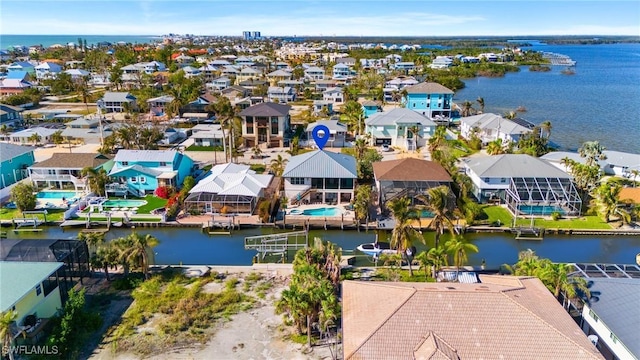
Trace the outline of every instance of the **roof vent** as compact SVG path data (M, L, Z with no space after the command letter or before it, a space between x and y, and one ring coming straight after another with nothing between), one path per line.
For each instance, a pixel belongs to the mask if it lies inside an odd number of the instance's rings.
M455 287L451 287L450 286L446 287L447 289L452 290L456 290L456 288Z

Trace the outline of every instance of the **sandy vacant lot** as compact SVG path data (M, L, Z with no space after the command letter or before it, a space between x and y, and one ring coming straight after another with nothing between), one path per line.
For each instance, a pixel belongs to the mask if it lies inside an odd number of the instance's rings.
M282 316L275 314L274 302L286 287L287 278L278 276L268 278L272 285L262 300L257 298L252 308L247 311L232 316L230 321L214 324L207 342L203 344L191 344L190 346L144 357L131 352L114 354L108 339L102 342L89 358L95 360L113 360L148 359L158 360L189 359L306 359L331 359L331 353L329 348L325 346L315 346L311 352L306 351L306 346L283 339L288 333L289 329L283 326ZM224 286L219 283L208 283L206 291L217 292ZM235 276L242 279L243 273L231 273L226 276ZM149 323L144 326L154 326Z

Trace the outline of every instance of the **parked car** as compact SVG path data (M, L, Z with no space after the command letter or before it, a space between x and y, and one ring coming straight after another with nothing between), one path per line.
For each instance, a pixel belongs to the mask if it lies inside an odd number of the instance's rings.
M385 152L390 152L394 150L389 146L390 145L385 144L384 143L381 147L382 151Z

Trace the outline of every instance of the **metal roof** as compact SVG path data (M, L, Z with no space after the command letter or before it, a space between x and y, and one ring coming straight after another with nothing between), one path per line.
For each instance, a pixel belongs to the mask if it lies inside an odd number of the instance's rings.
M395 108L391 110L383 112L378 112L369 116L369 118L365 121L366 125L375 126L393 125L402 124L420 124L424 126L436 126L436 124L430 119L412 110L404 108Z
M405 88L408 94L453 94L453 91L440 84L431 82L425 82L406 87Z
M460 121L466 124L472 128L476 126L482 130L489 129L499 129L502 133L514 135L515 134L527 133L531 131L528 127L523 126L518 123L508 119L503 118L502 116L491 113L485 113L483 114L475 115L467 117L463 117Z
M142 162L163 162L172 163L176 157L177 151L173 150L129 150L123 149L118 151L116 155L114 160L117 162L133 162L137 163Z
M36 128L31 128L12 133L10 136L11 138L16 137L24 137L28 138L34 134L37 134L42 137L47 137L58 131L59 130L53 129L51 129L43 127L34 127Z
M23 297L32 290L46 278L65 264L58 262L31 262L9 261L0 261L0 313L8 310Z
M134 96L127 92L105 92L104 96L103 96L102 100L106 102L128 102L136 100L135 96Z
M339 122L339 120L319 120L317 121L309 124L306 129L306 132L312 132L315 127L319 125L323 125L329 128L330 133L333 134L345 132L347 131L347 129L346 125Z
M321 150L314 151L292 157L287 164L282 177L287 178L297 177L306 178L357 178L357 170L356 161L354 157L348 155Z
M0 142L0 158L4 161L11 159L29 152L33 152L35 149L34 147L17 145Z
M571 176L554 166L544 161L525 154L504 154L502 155L475 157L468 158L463 160L466 166L474 172L479 177L488 177L513 178L517 177L532 178L571 178Z
M247 165L229 163L214 166L211 170L211 174L200 181L189 191L190 194L197 193L211 193L223 195L234 195L258 197L263 189L268 187L273 178L273 175L258 175Z

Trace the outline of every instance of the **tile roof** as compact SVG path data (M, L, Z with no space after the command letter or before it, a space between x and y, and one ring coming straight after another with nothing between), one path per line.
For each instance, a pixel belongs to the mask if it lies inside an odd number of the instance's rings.
M622 341L629 351L640 359L640 333L639 329L640 319L640 279L616 278L592 278L588 279L592 296L588 305L612 333ZM608 332L599 336L609 336Z
M435 126L436 124L430 119L412 110L405 108L395 108L391 110L382 112L378 112L369 116L369 118L365 121L366 125L373 126L378 126L402 124L420 124L424 126Z
M311 152L291 157L285 168L282 177L287 178L297 177L306 178L357 178L357 170L356 161L354 157L348 155L321 150L317 150Z
M95 168L111 160L108 156L95 153L54 153L51 158L47 159L31 166L33 168L55 168L80 169L90 166Z
M405 88L408 94L453 94L454 92L444 86L437 83L429 82L424 82L418 84L406 87Z
M400 283L343 281L343 342L345 359L565 359L604 359L578 326L541 282L536 278L517 277L512 284L493 283L494 279L501 280L502 276L481 276L481 284L437 283Z
M450 176L444 168L436 162L413 158L405 158L403 159L377 162L373 163L373 169L376 180L399 181L434 181L451 182L452 180Z
M11 159L29 152L33 152L36 148L29 146L16 145L2 142L0 142L0 157L2 161L5 161Z
M635 204L640 204L640 188L635 188L627 187L621 189L619 195L618 199L622 201L629 200L630 200Z
M240 114L240 116L283 116L288 114L292 106L277 103L269 102L264 102L247 108L243 110Z
M33 262L11 261L0 261L0 313L8 310L17 302L31 291L46 278L65 264L58 262Z
M554 166L540 159L524 154L503 154L502 155L471 157L463 160L466 166L474 172L479 177L502 177L506 178L521 177L527 178L532 177L565 178L570 178L571 176Z

